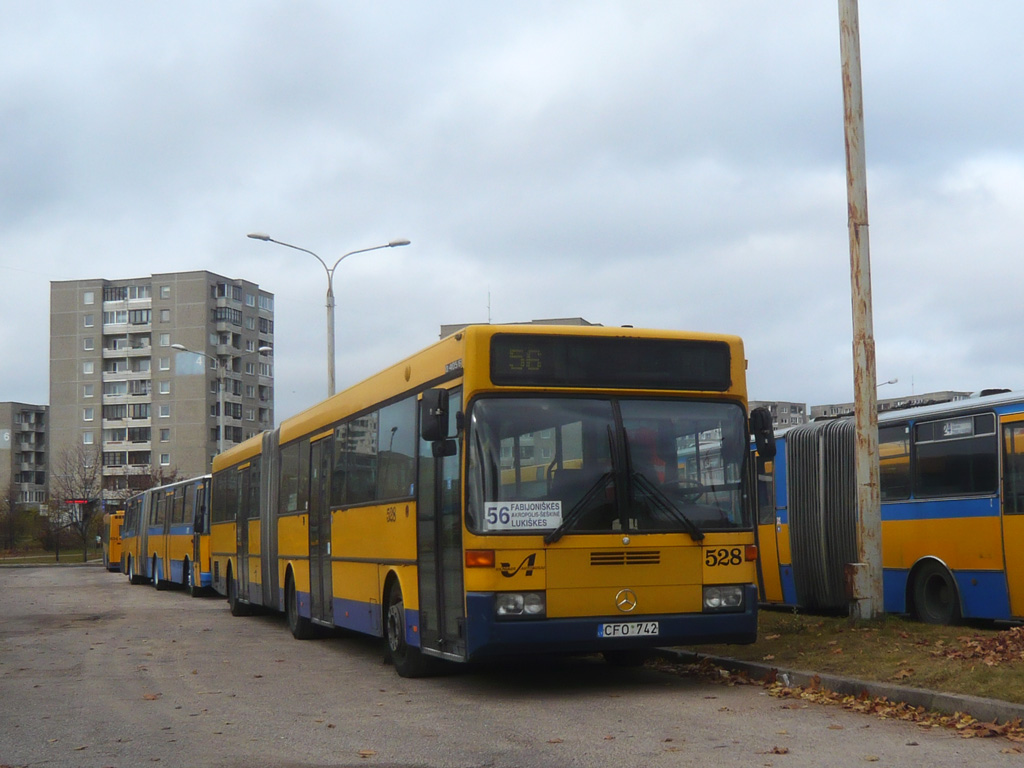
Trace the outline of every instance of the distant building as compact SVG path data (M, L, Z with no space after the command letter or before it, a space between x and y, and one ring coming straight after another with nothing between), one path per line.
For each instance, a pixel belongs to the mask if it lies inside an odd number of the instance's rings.
M572 318L541 319L511 323L507 323L514 325L554 325L577 326L599 326L602 324L596 323L592 323L580 317ZM442 325L440 329L440 338L445 338L467 327L470 323Z
M808 422L808 409L805 403L778 401L749 401L749 408L763 407L767 408L771 415L774 429L784 429L806 423Z
M48 462L48 408L44 405L34 405L12 402L2 402L0 406L0 495L6 496L10 488L17 504L38 506L46 502Z
M878 399L877 404L877 409L879 413L933 404L962 400L967 398L973 393L958 391L942 391L896 398ZM834 418L854 415L854 402L812 406L810 412L811 419L824 418Z
M273 426L273 354L258 351L274 344L273 296L249 281L226 278L203 270L118 280L95 279L51 282L50 311L50 460L58 460L61 452L83 446L102 455L104 497L120 498L135 485L132 479L175 471L188 478L207 473L218 449L222 403L225 448ZM172 345L181 345L192 352L176 350Z

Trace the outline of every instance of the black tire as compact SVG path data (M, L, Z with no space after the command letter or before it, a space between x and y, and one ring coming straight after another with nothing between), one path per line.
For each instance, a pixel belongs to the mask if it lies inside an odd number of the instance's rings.
M184 585L191 597L196 598L203 594L203 588L195 583L193 568L193 564L186 559L184 563L183 579Z
M423 655L419 648L412 647L406 642L404 600L397 582L391 586L388 593L387 606L385 618L385 640L388 659L401 677L410 678L424 677L436 673L440 666L439 660Z
M238 587L232 571L229 566L226 577L227 599L230 614L237 617L249 615L251 611L249 604L241 602L238 595Z
M603 657L608 665L621 668L633 668L643 666L651 656L651 651L640 649L629 649L627 650L610 650L602 652Z
M919 569L914 578L913 585L913 605L915 618L924 623L952 625L960 622L961 614L958 591L954 580L947 568L937 562L927 562Z
M170 585L169 581L160 577L157 558L154 556L152 563L152 583L156 590L163 591L168 589Z
M300 615L294 581L289 572L286 583L285 604L285 610L288 627L294 638L301 640L312 639L315 635L315 628L311 620Z
M145 579L137 574L135 570L135 561L129 556L127 563L127 572L129 583L133 585L138 585L144 583Z

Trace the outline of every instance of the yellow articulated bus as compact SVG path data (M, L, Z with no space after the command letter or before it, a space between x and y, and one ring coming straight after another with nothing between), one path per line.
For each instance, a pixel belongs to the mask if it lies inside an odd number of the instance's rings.
M311 637L318 626L337 627L385 638L388 656L401 676L429 675L442 660L462 662L533 652L600 653L612 664L640 664L651 647L714 642L753 643L757 626L756 550L750 481L743 342L732 336L598 327L469 325L425 350L214 458L211 539L214 587L238 615L257 605L283 611L296 638ZM760 410L750 418L762 453L772 450L770 418Z
M101 532L103 565L109 571L119 571L121 567L122 538L121 534L124 518L124 511L117 511L103 514Z
M150 581L157 589L165 589L172 585L179 585L187 589L192 596L199 596L211 587L209 526L210 504L210 474L149 489L133 496L127 501L123 534L123 570L133 585Z

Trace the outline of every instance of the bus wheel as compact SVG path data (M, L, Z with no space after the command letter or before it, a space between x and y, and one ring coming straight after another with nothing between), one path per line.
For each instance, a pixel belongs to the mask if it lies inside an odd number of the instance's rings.
M954 580L948 570L937 562L928 562L923 565L915 576L913 584L913 600L914 614L919 621L930 624L954 624L959 622L961 615L957 590Z
M169 586L169 582L165 579L161 579L158 567L158 562L155 555L152 562L152 581L153 585L156 589L161 591L166 590Z
M285 608L287 623L293 637L297 639L304 640L314 638L315 630L311 620L300 615L293 577L289 573L286 583Z
M388 592L387 609L385 620L385 636L388 658L399 675L406 678L426 677L436 671L439 662L423 655L419 648L412 647L407 643L404 602L400 587L396 581Z
M130 584L137 585L144 583L145 579L137 574L135 570L135 560L129 556L128 561L128 579Z
M199 597L202 593L202 588L196 585L194 576L192 564L187 559L183 562L184 584L190 596L194 598Z
M650 652L642 649L630 649L626 650L610 650L601 652L607 664L611 666L623 668L642 666L650 657Z
M236 616L244 616L249 614L250 610L248 604L241 602L238 595L237 583L230 568L227 571L226 583L227 593L227 601L231 615Z

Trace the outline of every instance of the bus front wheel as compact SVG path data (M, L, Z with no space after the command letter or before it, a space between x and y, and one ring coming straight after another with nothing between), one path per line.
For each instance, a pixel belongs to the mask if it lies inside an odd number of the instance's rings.
M160 563L154 555L152 562L152 583L155 588L162 591L167 589L170 583L165 579L161 578L159 568Z
M302 616L299 611L297 596L294 584L294 579L289 575L286 585L285 606L287 623L290 631L294 638L304 640L314 638L315 630L311 620Z
M130 584L137 585L144 583L145 579L137 574L135 568L135 560L129 556L128 561L128 579Z
M230 613L234 616L244 616L250 614L249 605L240 601L238 593L237 583L229 566L227 573L226 582L227 600Z
M395 582L388 592L387 609L385 620L385 637L388 659L401 677L410 678L422 677L434 673L439 663L434 659L423 655L419 648L411 647L406 640L406 628L404 602L400 586Z
M195 577L193 570L193 564L187 559L183 562L184 584L190 596L194 598L199 597L203 591L201 587L196 584Z
M943 565L935 562L930 562L923 564L914 578L913 587L913 602L914 614L919 621L930 624L955 624L960 620L961 614L957 589L951 574Z

